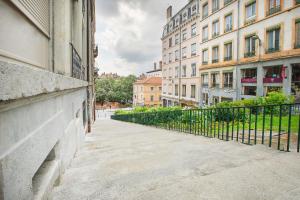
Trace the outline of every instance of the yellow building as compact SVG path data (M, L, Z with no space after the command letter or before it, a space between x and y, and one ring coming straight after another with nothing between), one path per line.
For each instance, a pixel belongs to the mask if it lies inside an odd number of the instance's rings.
M145 106L149 107L156 106L161 106L161 99L162 81L161 77L147 77L147 78L140 80L136 81L133 86L133 106Z

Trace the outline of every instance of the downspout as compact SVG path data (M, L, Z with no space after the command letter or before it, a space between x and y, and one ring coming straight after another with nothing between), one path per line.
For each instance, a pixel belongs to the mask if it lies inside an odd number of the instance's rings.
M89 15L90 7L90 3L89 5L90 0L86 0L87 4L86 3L87 10L86 8L87 22L87 34L86 32L87 38L87 64L86 68L88 85L87 88L87 98L88 116L88 131L90 134L91 130L91 118L90 114L91 108L91 104L90 97L91 99L90 90L90 78L89 74L90 60L90 26Z
M237 25L238 25L237 28L237 66L235 67L236 79L236 99L240 98L238 87L239 83L238 85L238 78L240 78L236 76L238 76L238 71L239 59L240 39L239 41L240 37L240 0L236 1L238 2L238 9L237 14L238 12Z
M182 28L180 24L179 33L180 31L179 36L179 58L180 56L179 61L179 77L178 92L178 102L181 107L180 96L181 98L181 76L182 60L182 51L181 49L182 45L182 41L181 34Z

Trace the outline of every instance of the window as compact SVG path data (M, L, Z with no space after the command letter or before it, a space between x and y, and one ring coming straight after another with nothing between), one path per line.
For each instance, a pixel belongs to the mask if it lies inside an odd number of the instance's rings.
M196 86L195 85L191 85L191 98L195 98L196 94Z
M212 0L212 12L214 12L218 10L219 8L219 0Z
M227 61L232 60L232 42L230 42L225 44L224 45L224 52L225 56L224 57L224 61Z
M203 50L202 55L202 63L203 65L208 64L208 49L204 49L206 50Z
M300 4L300 0L295 0L295 5L296 5Z
M162 87L159 87L159 91L163 90L162 89Z
M169 63L173 62L172 61L172 53L169 53Z
M194 35L195 37L197 33L196 30L196 24L193 24L191 27L191 34L192 38Z
M154 100L154 96L152 94L151 97L150 101L153 102Z
M154 91L154 87L151 87L151 91Z
M243 96L244 95L256 96L256 86L244 86L242 92Z
M175 78L178 78L179 74L179 67L175 67Z
M256 1L255 1L253 2L252 2L247 5L246 6L246 21L250 21L255 20L256 14Z
M225 16L225 32L231 31L233 27L232 22L232 14L228 14L230 15Z
M216 46L212 48L212 63L216 63L219 62L219 48L220 47Z
M204 105L208 105L208 101L209 97L208 98L208 93L203 93L202 97L202 101Z
M202 40L203 42L208 40L208 27L206 24L206 26L202 28Z
M188 16L187 11L185 11L182 15L182 21L186 21Z
M203 12L202 17L203 18L204 18L208 16L208 3L205 3L202 8L202 14Z
M196 76L196 63L192 63L191 66L191 72L192 70L191 76L194 77Z
M191 46L191 56L195 56L197 53L196 43L193 43Z
M163 59L164 64L166 64L167 60L166 54L165 56L164 54Z
M187 56L187 48L185 47L183 48L182 49L182 58L186 58Z
M185 30L183 30L182 35L182 39L184 42L187 38L187 31Z
M172 38L173 37L169 38L169 47L172 47Z
M271 29L267 31L267 53L271 53L274 52L279 51L280 47L280 27L276 27L276 28Z
M172 78L172 68L170 66L169 71L169 78Z
M227 5L233 1L231 0L224 0L224 6Z
M175 53L175 61L178 61L179 57L179 50L176 50Z
M245 52L244 56L245 58L250 57L256 56L255 55L255 50L256 52L255 44L255 40L254 35L250 35L252 36L247 36L245 39Z
M202 74L201 77L201 81L202 87L208 87L208 74Z
M224 88L232 88L233 86L233 72L226 72L224 73L223 74L223 84Z
M192 8L192 16L196 14L197 12L197 5L193 5Z
M295 22L295 48L300 48L300 19L297 19Z
M213 22L212 27L212 35L213 33L212 37L215 37L219 35L219 20L217 20Z
M182 85L182 96L185 97L186 97L186 85Z
M186 67L185 64L182 68L182 77L186 77Z
M280 11L281 9L281 3L280 5L281 1L280 3L281 0L269 0L269 2L267 6L268 6L267 15L271 15L275 13Z
M219 84L220 82L219 77L219 73L212 73L211 75L211 79L212 87L215 88L219 88Z
M179 44L179 34L176 34L175 37L175 45Z
M175 84L175 96L178 96L178 86L179 85Z

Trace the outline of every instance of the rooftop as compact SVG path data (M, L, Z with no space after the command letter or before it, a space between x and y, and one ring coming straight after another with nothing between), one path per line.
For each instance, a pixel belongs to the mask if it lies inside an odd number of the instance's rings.
M160 77L150 77L140 80L138 80L134 83L137 84L162 84L162 78Z

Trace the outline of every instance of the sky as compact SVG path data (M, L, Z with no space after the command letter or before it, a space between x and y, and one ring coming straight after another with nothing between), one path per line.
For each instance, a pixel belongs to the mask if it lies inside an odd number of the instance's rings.
M96 64L99 69L99 73L107 72L105 73L117 73L120 75L127 75L132 74L139 75L153 69L153 63L161 60L161 38L163 30L163 26L167 23L166 18L166 10L169 5L173 5L173 15L189 1L187 0L96 0L96 36L95 34L96 43L99 47L99 55L96 61Z

